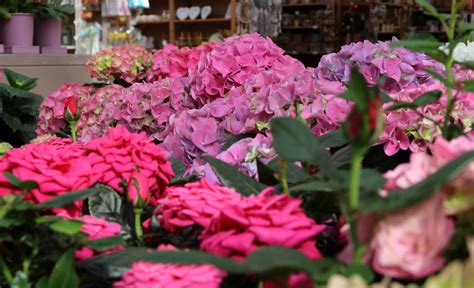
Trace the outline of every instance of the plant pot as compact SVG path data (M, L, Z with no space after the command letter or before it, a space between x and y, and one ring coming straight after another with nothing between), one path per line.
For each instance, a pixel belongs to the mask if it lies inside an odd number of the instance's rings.
M59 48L61 45L61 39L62 21L59 19L36 19L35 24L34 41L35 45L43 47Z
M33 14L29 13L13 13L9 19L4 21L3 26L3 44L8 47L32 47L33 45L34 22L34 18Z

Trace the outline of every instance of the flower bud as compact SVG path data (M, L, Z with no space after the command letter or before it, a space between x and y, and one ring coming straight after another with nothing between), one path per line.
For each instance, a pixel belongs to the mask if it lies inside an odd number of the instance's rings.
M130 181L128 185L128 197L136 208L144 208L148 202L150 197L150 190L149 186L148 179L145 175L136 172L132 174Z
M72 96L65 99L64 103L65 109L64 115L65 119L69 122L74 122L78 121L80 117L80 113L78 109L78 99L76 96Z

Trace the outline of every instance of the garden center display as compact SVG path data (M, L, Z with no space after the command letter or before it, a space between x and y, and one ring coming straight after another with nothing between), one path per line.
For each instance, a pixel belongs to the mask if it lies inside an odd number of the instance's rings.
M256 33L231 36L220 43L207 43L192 47L179 47L169 43L154 53L137 44L126 44L101 50L90 58L85 68L95 83L65 83L44 99L32 92L38 80L5 68L0 75L0 163L0 287L49 287L180 288L247 287L251 288L368 287L474 287L474 53L466 37L474 31L474 25L463 21L457 13L467 2L453 0L450 15L441 13L425 0L416 1L427 13L440 22L447 35L447 44L430 35L418 35L409 39L372 42L367 40L342 46L338 52L325 54L314 69L289 56L269 38Z

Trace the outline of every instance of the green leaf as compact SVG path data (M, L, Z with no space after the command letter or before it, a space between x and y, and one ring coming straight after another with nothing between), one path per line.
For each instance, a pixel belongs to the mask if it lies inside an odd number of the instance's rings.
M432 4L425 0L416 0L416 3L420 6L429 14L435 16L435 15L437 16L438 15L438 11L436 9Z
M335 130L337 131L332 131L316 138L316 140L320 143L322 147L332 148L339 147L343 146L347 144L347 140L342 130Z
M393 42L390 46L394 48L400 47L404 47L415 51L428 53L429 52L435 50L439 50L439 48L443 45L440 41L433 39L422 39L418 40L402 40Z
M15 88L23 90L28 91L36 87L37 85L36 81L39 79L35 78L31 78L21 74L15 72L9 69L5 68L3 68L4 75L6 76L7 80L12 87Z
M18 271L15 273L15 277L13 279L11 286L11 288L31 288L31 284L30 284L28 279L28 275L26 274L22 271Z
M375 277L374 272L367 265L361 264L351 264L345 271L342 275L349 277L354 275L358 275L362 277L366 282L367 283L372 283Z
M471 62L458 62L456 63L460 65L465 69L467 69L474 70L474 61L469 61Z
M45 209L58 208L65 207L74 203L74 202L83 200L92 195L100 193L104 190L99 186L95 186L95 187L84 190L68 192L52 199L34 206L35 209Z
M178 159L172 157L167 160L172 163L172 168L176 176L174 177L178 178L181 178L184 173L186 169L186 167L184 163Z
M464 21L459 21L457 24L457 31L460 35L461 33L461 37L465 35L470 34L473 30L474 32L474 25L473 23L469 23Z
M169 186L181 186L190 183L195 182L199 180L199 176L195 175L191 175L184 177L180 178L176 178L171 181L168 185Z
M465 154L452 161L428 177L423 181L408 188L395 190L390 192L387 197L382 197L376 192L364 194L361 195L360 207L363 212L368 212L394 210L398 210L411 207L434 195L443 185L455 177L470 163L474 160L474 151Z
M37 288L47 288L48 286L48 282L49 278L47 276L43 276L35 285L34 287Z
M258 182L254 179L244 174L234 167L218 159L208 156L204 156L203 159L207 161L211 165L217 176L224 186L234 188L238 192L245 196L248 196L254 194L259 194L266 186Z
M465 91L474 92L474 80L466 80L468 81L461 82L461 87L462 87L461 89Z
M301 161L313 164L327 165L330 158L330 154L316 139L308 128L301 122L295 119L285 117L283 118L275 118L271 120L271 126L274 139L273 144L278 155L289 161Z
M111 237L103 238L95 240L91 240L84 243L84 245L92 249L99 250L104 250L116 247L117 246L126 244L122 237L121 236L117 236L115 237Z
M98 185L100 192L89 196L88 203L90 214L95 217L104 219L108 221L119 223L123 222L122 216L123 206L124 204L122 199L116 191L109 187L104 185Z
M352 161L352 150L350 146L343 147L345 148L340 149L334 153L331 157L331 164L336 168L340 168L345 165L350 164Z
M18 178L9 172L4 172L4 175L11 184L17 188L21 189L30 190L35 188L39 186L38 185L37 182L33 181L23 181Z
M423 94L417 98L412 102L398 102L386 109L386 111L390 111L402 109L416 109L423 106L433 103L439 100L442 95L443 94L439 91L431 91Z
M275 170L270 167L262 162L258 159L257 160L257 166L258 176L259 182L260 182L266 185L271 186L277 185L279 182L277 178L276 179L276 174Z
M48 288L79 288L80 283L75 268L75 263L73 255L74 250L70 249L62 256L55 265L48 281Z
M49 228L54 231L71 236L76 234L80 232L83 224L82 221L61 219L62 220L60 220L49 225Z
M305 170L297 166L293 163L289 162L291 163L287 163L287 177L288 183L292 184L299 183L306 180L311 177ZM272 169L277 175L281 174L280 164L280 160L281 159L275 158L267 164L268 168Z
M337 187L335 187L335 185L330 182L326 182L316 179L310 181L294 185L295 186L290 186L289 191L292 192L316 192L314 191L323 192L334 192Z
M11 227L22 225L24 222L22 220L18 219L0 219L0 228L13 228Z
M358 109L361 111L366 111L367 104L370 97L370 93L367 82L363 75L359 71L357 67L353 67L351 74L351 78L348 84L348 90L339 96L340 97L353 101Z
M236 262L227 258L196 251L152 251L146 248L128 248L124 250L109 254L96 257L79 263L79 266L98 276L106 276L110 278L120 277L124 269L128 268L135 262L140 261L144 261L160 263L169 263L185 265L200 264L210 264L219 268L232 274L250 274L263 275L278 271L280 275L287 275L296 271L306 271L312 275L320 271L314 263L304 255L295 250L283 247L268 246L260 249L249 255L245 261L241 262Z

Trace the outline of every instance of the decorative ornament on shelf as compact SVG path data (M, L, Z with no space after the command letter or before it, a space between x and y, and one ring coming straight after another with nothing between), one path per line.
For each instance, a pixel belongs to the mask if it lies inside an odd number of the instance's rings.
M212 11L212 7L208 5L207 6L203 6L201 9L201 17L202 19L206 19L211 15Z

